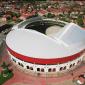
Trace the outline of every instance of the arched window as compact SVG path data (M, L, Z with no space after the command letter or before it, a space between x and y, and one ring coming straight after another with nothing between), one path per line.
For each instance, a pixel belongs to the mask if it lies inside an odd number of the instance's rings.
M56 68L53 68L53 72L56 72Z
M28 68L31 70L33 70L33 67Z
M44 72L44 68L41 68L41 72Z
M20 62L17 63L20 65Z
M18 62L19 65L23 67L24 67L22 63Z
M40 71L40 68L37 68L37 71Z
M22 63L21 62L21 66L24 67Z
M62 69L65 70L66 70L66 66Z
M49 67L48 72L51 72L51 68L50 69Z
M12 59L16 64L16 61L13 57Z
M72 63L70 66L71 69L72 65Z
M63 67L60 67L60 71L64 70L63 69Z
M29 66L27 66L27 69L29 69Z
M78 60L77 64L80 63L80 60Z
M76 63L73 63L73 67L75 64Z

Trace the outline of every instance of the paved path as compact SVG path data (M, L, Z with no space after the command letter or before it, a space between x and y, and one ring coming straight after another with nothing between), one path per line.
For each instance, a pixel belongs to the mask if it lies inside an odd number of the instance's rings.
M74 78L69 74L68 75L56 78L57 77L51 78L47 78L37 77L29 75L23 73L18 70L14 70L14 77L5 83L4 85L13 85L11 84L19 82L23 84L22 85L24 84L22 83L26 84L33 85L73 85L72 79ZM82 66L80 70L79 68L76 72L75 70L75 74L74 77L79 76L77 75L81 74L81 70L83 74L85 67L84 65L83 68Z

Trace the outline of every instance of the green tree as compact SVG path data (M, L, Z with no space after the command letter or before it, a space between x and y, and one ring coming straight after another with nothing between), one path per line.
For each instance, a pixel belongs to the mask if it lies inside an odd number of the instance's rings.
M8 67L8 66L4 61L3 64L0 66L4 69L7 69Z
M83 22L83 18L82 15L79 15L77 19L78 26L79 24L82 28L84 24Z
M0 74L0 85L4 85L2 84L4 83L8 80L13 77L14 74L11 72L13 71L8 68L10 65L11 64L6 64L4 61L3 64L1 66L3 69Z
M11 72L8 67L10 65L7 65L4 61L3 64L1 66L3 69L3 71L1 72L3 76L4 77L8 76L8 73Z
M6 18L7 20L11 20L13 18L11 16L7 16Z
M13 17L16 16L17 18L20 17L20 13L12 12L11 16Z
M50 13L48 13L47 16L47 18L51 18L55 17L55 15Z

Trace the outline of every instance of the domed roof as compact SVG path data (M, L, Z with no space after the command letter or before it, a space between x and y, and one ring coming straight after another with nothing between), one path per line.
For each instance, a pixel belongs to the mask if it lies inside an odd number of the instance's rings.
M31 30L21 29L17 29L19 30L14 30L10 32L7 36L6 41L8 47L21 54L28 56L43 58L51 58L62 57L71 55L76 53L77 52L77 48L76 51L74 48L68 47L66 47L62 42L64 41L59 42L58 40L55 40L47 36L35 31Z
M53 39L45 35L33 30L21 29L16 29L18 30L14 30L9 33L6 38L6 42L7 46L16 52L17 52L24 55L29 56L35 57L38 58L51 58L55 57L54 58L58 56L58 57L61 56L59 57L63 56L64 53L65 57L67 53L66 54L65 50L69 49L64 46L65 45L60 44ZM61 54L62 51L63 54Z
M68 34L64 36L66 37L64 40L63 36L60 40L57 36L52 35L54 36L52 38L48 36L34 30L26 29L19 29L13 30L9 32L6 38L6 43L8 48L17 53L22 55L26 56L30 57L29 56L33 58L46 59L64 58L68 56L68 57L76 54L82 51L83 49L84 51L85 45L85 39L84 37L81 39L82 36L85 36L85 32L83 29L82 32L83 31L79 36L79 32L78 30L80 30L80 31L82 30L78 28L78 29L76 33L75 31L75 29L71 28L70 27L69 32L70 32L71 29L71 33L67 33ZM70 44L69 45L67 41L70 40L69 42L72 41L71 43L71 47ZM77 40L83 40L82 41L78 43L79 42L75 42ZM69 37L68 38L65 36L70 36L72 35L72 36L69 40ZM74 34L74 31L76 34L74 35L71 34L73 31L73 33ZM64 29L60 30L63 34L64 31L61 31ZM75 45L76 43L78 45ZM66 38L66 42L65 40ZM75 43L74 45L74 41ZM73 28L73 25L72 26Z
M74 45L81 43L85 43L85 30L83 29L79 26L73 23L70 23L68 24L64 27L63 27L61 31L58 32L60 33L56 33L55 32L54 37L56 37L63 41L69 45L72 46L70 45L76 44Z

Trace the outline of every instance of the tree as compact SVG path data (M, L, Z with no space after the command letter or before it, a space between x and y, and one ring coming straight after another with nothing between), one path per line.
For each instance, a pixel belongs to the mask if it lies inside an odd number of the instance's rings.
M17 18L20 17L20 13L12 12L11 16L13 17L16 16Z
M5 64L7 63L3 62L4 63L0 66L4 69L7 69L8 67L9 66Z
M48 13L47 16L47 18L51 18L55 17L55 15L50 13Z
M11 70L9 70L8 66L10 65L7 65L4 61L3 64L1 66L3 69L4 70L0 73L4 76L2 77L7 77L9 75L7 74L11 72Z
M12 19L11 16L7 16L6 18L7 20L11 20Z
M77 19L78 26L79 24L82 28L84 24L83 22L83 18L82 15L79 15Z
M11 70L8 68L10 64L6 64L4 61L3 64L1 66L3 69L0 74L0 85L4 85L2 84L4 83L8 80L13 77L14 74L13 74L12 70Z

